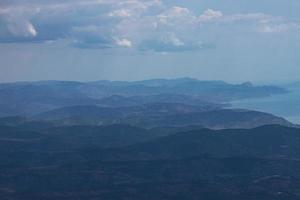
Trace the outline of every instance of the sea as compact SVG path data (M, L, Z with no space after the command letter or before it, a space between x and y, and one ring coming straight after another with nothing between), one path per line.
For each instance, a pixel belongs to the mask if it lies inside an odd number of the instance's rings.
M296 85L298 86L293 86L285 88L290 92L284 94L274 95L267 97L249 99L245 99L231 102L232 106L232 108L240 108L253 110L270 113L284 118L295 124L300 124L300 85Z

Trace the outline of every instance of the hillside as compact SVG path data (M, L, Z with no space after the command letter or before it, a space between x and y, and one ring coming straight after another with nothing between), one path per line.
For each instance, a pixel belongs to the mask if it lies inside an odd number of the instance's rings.
M266 126L253 129L234 129L213 131L206 129L190 131L164 136L157 136L147 141L143 140L135 140L137 135L144 137L147 131L132 127L114 126L112 127L78 127L74 129L70 127L49 129L39 132L23 132L14 127L1 127L0 137L1 147L0 160L2 164L0 168L0 194L3 199L56 199L61 200L82 199L105 199L112 200L129 198L134 200L143 199L185 200L201 198L215 200L239 199L254 200L277 199L295 200L300 199L299 193L300 181L300 165L299 161L300 149L300 129L275 126ZM124 146L120 146L118 142L110 148L107 144L114 144L112 138L116 141L124 141Z
M158 103L154 104L146 104L138 106L113 108L92 106L77 106L60 108L35 116L34 119L39 120L54 121L59 124L66 125L106 125L118 123L127 124L148 128L171 126L177 127L192 126L200 126L213 129L232 128L252 128L269 124L275 124L287 126L293 126L293 124L282 118L269 114L261 112L235 109L219 109L203 106L195 106L182 104L168 103Z

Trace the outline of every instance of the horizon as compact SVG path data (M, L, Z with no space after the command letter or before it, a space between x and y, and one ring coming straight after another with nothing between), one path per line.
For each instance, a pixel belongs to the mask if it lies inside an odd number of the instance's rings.
M75 80L51 79L31 80L25 80L7 81L1 82L0 80L0 84L6 84L25 83L29 83L50 82L70 82L85 83L89 83L105 81L110 82L127 82L131 83L143 81L160 80L166 80L170 81L174 80L187 79L206 82L222 82L230 84L237 85L248 83L250 83L257 86L271 85L278 86L282 86L292 84L296 84L300 82L299 80L279 81L278 80L272 81L250 81L246 80L242 81L229 81L217 79L202 79L190 77L182 77L166 78L160 77L162 78L157 77L159 78L139 79L122 80L114 79L106 79L86 80Z

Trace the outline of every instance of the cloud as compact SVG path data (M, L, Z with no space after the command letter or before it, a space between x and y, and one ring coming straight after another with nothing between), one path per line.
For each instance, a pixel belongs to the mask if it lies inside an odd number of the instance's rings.
M258 30L259 32L266 33L275 33L286 32L288 29L289 28L285 25L274 25L276 26L270 25L263 25L259 27Z
M139 49L143 51L150 51L166 53L169 52L178 52L197 51L207 49L212 49L216 47L212 44L206 43L202 43L201 41L189 40L182 41L182 39L177 36L173 33L169 33L159 38L146 39L140 44Z
M166 10L160 14L156 16L158 20L157 24L158 23L159 23L163 25L171 25L180 21L180 23L189 23L193 21L195 21L196 17L195 16L189 9L181 7L176 6Z
M12 20L8 20L12 22L7 23L7 28L8 30L13 36L18 37L26 37L24 38L30 37L34 37L38 34L34 26L28 21L24 19Z
M229 22L247 21L264 22L262 21L266 22L271 21L276 19L280 19L280 18L264 14L265 13L246 13L242 14L237 14L229 15L224 18L224 21Z
M164 17L165 16L170 18L174 17L178 17L183 16L190 15L190 10L187 8L176 6L174 7L173 7L166 12L165 13Z
M220 18L224 15L223 14L221 11L211 10L213 9L210 9L206 10L203 14L199 16L199 21L201 22L205 22L216 19Z
M126 39L116 39L115 41L117 45L121 47L125 47L129 48L132 47L132 42L130 40Z
M37 42L61 40L65 40L70 41L71 46L79 48L117 48L122 47L161 52L195 51L212 47L214 42L219 37L224 37L224 32L231 32L235 34L244 30L262 33L262 34L281 33L292 31L299 31L299 24L280 17L267 15L263 13L248 13L226 14L219 10L209 8L200 13L195 13L188 8L177 6L168 7L159 0L68 0L64 1L54 0L30 0L26 1L20 0L13 0L2 4L0 10L0 42Z
M130 10L126 9L122 9L118 10L115 10L109 13L108 16L113 17L122 17L120 18L128 17L132 16L132 14Z
M35 38L38 34L38 32L35 27L30 20L30 17L35 14L36 14L36 9L20 8L8 8L4 7L0 9L0 41L5 41L5 39L11 40L12 41L16 40L16 41L20 40L24 37L24 40L35 40L32 38Z
M300 25L295 23L289 23L275 24L261 23L257 30L262 33L283 33L291 31L299 31L300 29Z
M76 41L76 44L87 42L88 47L93 40L97 43L105 38L110 38L103 41L113 41L111 45L116 43L113 38L129 38L126 40L133 41L137 44L143 39L151 37L146 31L150 31L158 25L158 16L161 13L167 14L170 18L177 15L179 19L182 14L189 13L188 8L175 7L166 11L162 7L162 2L158 0L127 0L123 1L117 0L88 0L60 1L56 0L50 1L27 0L26 4L20 0L15 0L6 5L0 12L0 27L6 27L0 30L0 41L5 42L15 41L18 42L46 41L50 40L67 39L71 41ZM8 18L10 12L12 16L18 13L19 18L13 18L9 20L1 20L1 18ZM125 23L128 27L124 28ZM139 31L143 28L145 31ZM95 39L99 36L99 40ZM95 46L103 46L98 44ZM119 29L123 26L122 30Z

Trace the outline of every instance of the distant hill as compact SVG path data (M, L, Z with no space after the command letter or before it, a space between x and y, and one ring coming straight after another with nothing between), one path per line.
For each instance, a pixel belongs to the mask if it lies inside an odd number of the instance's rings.
M0 116L24 115L28 116L58 108L67 106L84 105L113 106L114 107L139 105L139 102L143 104L147 103L164 102L169 101L175 103L182 103L195 105L208 104L215 105L213 103L221 104L228 101L246 98L252 98L280 94L287 92L285 89L273 86L255 86L249 83L239 84L230 84L220 81L202 81L195 79L183 78L181 79L172 79L170 80L160 79L130 82L109 81L85 82L52 81L26 82L0 84Z
M214 109L208 106L198 106L182 104L174 103L152 103L150 104L144 104L136 106L126 107L101 107L92 105L82 106L75 106L65 107L57 109L37 115L37 118L54 120L52 119L60 119L72 117L93 118L109 118L111 117L116 119L129 116L159 116L176 114L181 113L191 113L208 111Z
M283 88L286 88L290 90L299 90L300 88L300 82L292 82L294 83L285 84L284 83Z
M114 108L91 106L76 106L57 109L35 116L36 121L37 120L55 121L63 125L74 125L78 124L85 125L107 125L116 123L127 124L147 128L162 127L171 126L175 127L194 126L198 126L215 129L234 128L252 128L269 124L277 124L287 126L293 126L293 124L282 118L269 114L255 111L232 109L211 109L211 107L196 106L172 103L157 103L155 104L147 104L138 106Z
M165 103L176 103L181 104L192 105L215 108L221 108L225 106L227 106L227 104L216 101L212 99L209 100L199 96L189 95L173 94L161 93L163 94L152 95L148 95L128 96L114 95L100 99L98 102L98 105L108 107L120 107L137 106L143 104Z
M187 126L200 126L212 129L242 128L254 128L260 126L272 124L276 124L286 126L294 126L293 124L283 118L275 116L271 114L256 111L236 109L222 109L220 110L215 110L203 112L191 113L187 113L175 115L164 117L151 118L143 117L135 117L124 120L128 123L131 123L138 126L151 127L174 126L180 127Z

